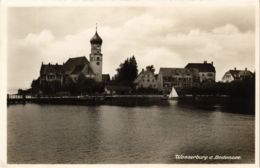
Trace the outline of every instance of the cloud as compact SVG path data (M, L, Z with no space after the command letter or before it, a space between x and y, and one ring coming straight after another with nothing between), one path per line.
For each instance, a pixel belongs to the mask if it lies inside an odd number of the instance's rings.
M239 33L239 32L238 28L233 25L229 24L224 25L226 26L218 27L213 29L212 32L216 34L229 34L227 35L235 34Z
M116 14L112 14L106 18L104 14L101 14L104 18L106 24L99 26L98 31L103 40L102 51L104 57L103 62L103 73L115 74L117 67L128 57L135 55L138 62L139 71L146 66L153 64L158 72L160 67L183 67L190 62L203 62L204 60L213 61L217 71L217 79L220 79L225 72L234 67L241 68L247 67L254 71L254 27L246 26L241 26L243 22L248 22L244 19L251 18L249 14L242 15L244 12L238 14L227 11L221 8L221 11L229 14L228 18L233 18L228 20L223 16L221 17L215 12L220 10L214 10L211 12L207 9L201 11L201 8L196 9L191 9L190 13L180 10L166 10L172 8L155 8L135 9L128 8L127 16L124 17L122 9ZM64 29L62 34L57 33L58 28L54 28L46 23L45 28L37 31L27 33L22 36L22 31L19 36L14 37L15 33L10 37L8 48L9 53L8 60L8 76L9 86L19 85L19 87L29 87L31 80L38 77L41 62L48 63L48 62L61 64L71 57L75 57L84 55L88 58L90 51L90 44L89 40L93 36L95 31L92 25L85 28L73 30L73 26L67 23L61 24L59 29ZM110 24L106 19L118 16L117 21ZM236 7L235 12L239 11ZM249 11L244 9L240 11ZM77 24L74 19L73 23ZM18 70L22 67L22 71ZM199 20L198 16L202 17ZM64 33L69 30L69 33ZM69 29L66 29L67 25Z
M42 46L47 45L53 41L54 39L54 37L52 33L48 30L42 30L39 34L31 33L28 34L23 41L25 45L33 47L36 46Z

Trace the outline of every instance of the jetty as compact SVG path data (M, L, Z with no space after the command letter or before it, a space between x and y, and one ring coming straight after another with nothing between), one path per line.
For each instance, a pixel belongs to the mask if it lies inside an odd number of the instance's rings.
M12 94L8 94L7 97L7 103L8 105L19 104L33 103L42 104L65 104L86 105L97 105L102 104L113 103L113 101L122 101L135 100L139 101L148 100L163 100L164 96L162 95L90 95L70 96L36 96L26 95Z

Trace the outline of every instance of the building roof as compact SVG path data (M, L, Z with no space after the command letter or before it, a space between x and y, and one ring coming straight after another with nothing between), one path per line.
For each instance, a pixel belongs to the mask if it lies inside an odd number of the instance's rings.
M89 63L86 57L84 56L80 56L82 57L69 58L65 64L63 66L63 70L65 74L70 74L74 72L75 73L76 68L77 70L77 71L81 68L85 67L84 66L84 65L89 64Z
M77 65L74 69L71 74L78 74L82 72L85 66L86 65L80 64L82 65Z
M98 35L97 30L95 34L91 39L90 42L92 44L100 44L101 45L102 44L102 40L100 36Z
M156 79L157 79L157 78L154 73L155 72L150 71L152 70L146 69L147 70L142 69L142 70L138 75L136 79L135 78L134 83L137 83L141 81L144 77L144 76L148 74L151 75Z
M163 75L161 76L170 76L182 74L187 73L185 74L190 73L192 72L188 69L182 68L160 68L159 73Z
M102 80L103 82L107 82L110 81L110 75L108 74L102 74Z
M62 65L58 65L58 64L53 65L49 63L50 64L43 64L41 65L40 74L43 75L51 73L55 73L62 74Z
M239 79L241 77L249 76L253 76L253 73L251 71L247 70L229 70L228 72L231 74L234 79Z
M188 63L185 67L185 68L190 69L198 69L200 73L201 72L216 72L215 68L212 63L208 63L204 62L205 63Z

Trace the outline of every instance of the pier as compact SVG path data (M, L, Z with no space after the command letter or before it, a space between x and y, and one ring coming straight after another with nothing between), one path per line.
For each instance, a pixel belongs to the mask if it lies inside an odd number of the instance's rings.
M7 103L8 105L19 104L33 103L42 104L65 104L86 105L97 105L102 104L113 103L113 101L118 101L123 102L121 101L135 100L139 101L148 100L161 100L165 97L162 95L93 95L73 96L36 96L24 95L12 94L8 94L7 97Z

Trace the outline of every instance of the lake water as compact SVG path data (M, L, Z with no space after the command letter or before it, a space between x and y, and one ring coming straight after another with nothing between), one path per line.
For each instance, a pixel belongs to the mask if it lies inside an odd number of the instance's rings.
M220 108L205 109L197 108L189 105L181 104L172 100L169 104L165 105L135 106L131 107L102 105L102 106L49 105L25 104L27 105L12 105L8 107L8 163L254 163L254 147L255 119L254 115L248 115L223 112ZM175 155L192 156L239 156L241 159L208 159L204 160L200 159L177 159Z

